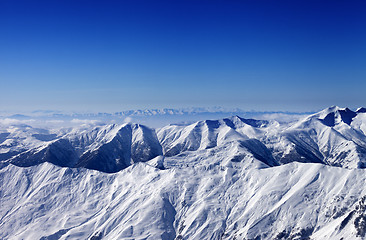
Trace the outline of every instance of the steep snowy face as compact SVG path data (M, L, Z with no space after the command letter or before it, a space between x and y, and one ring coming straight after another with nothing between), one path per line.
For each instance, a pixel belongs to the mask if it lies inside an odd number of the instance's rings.
M352 121L353 118L357 116L357 113L347 108L340 108L335 106L324 110L318 114L319 118L322 122L324 124L331 127L335 126L337 124L344 123L350 125Z
M154 158L155 157L163 154L161 146L156 134L155 130L154 130L142 125L138 124L137 125L133 125L132 130L132 136L131 153L132 163L139 162L145 162Z
M331 107L308 117L303 120L296 123L284 131L282 138L284 142L275 143L275 147L279 155L279 162L285 163L294 160L301 162L317 162L347 168L366 168L366 162L365 156L366 150L366 137L362 129L365 122L364 113L354 112L347 108Z
M229 142L242 140L255 139L261 139L270 128L278 128L279 123L250 119L244 119L237 116L220 120L210 120L202 121L186 126L179 126L175 125L167 126L158 130L157 135L163 147L164 155L167 156L173 156L186 151L193 151L212 148Z
M294 127L302 128L306 128L307 127L315 122L319 122L326 126L331 127L335 127L339 125L351 125L352 121L358 114L359 113L361 113L363 108L358 108L360 109L355 112L353 111L348 108L341 108L337 106L334 106L327 108L317 113L311 115L301 120L294 124Z
M70 133L60 138L40 147L28 150L10 159L10 162L19 166L30 166L45 162L49 162L59 166L68 167L84 167L89 169L93 169L105 172L116 172L129 166L134 162L147 161L163 153L154 130L141 125L131 124L125 124L123 125L109 125L101 127L97 127L91 130L84 130L82 131L74 130Z
M357 116L353 119L353 121L351 125L354 129L359 131L364 135L366 135L366 108L365 111L356 111L358 112Z
M22 152L33 148L42 146L48 142L58 138L62 135L56 131L53 132L45 129L33 128L31 126L22 124L16 124L12 126L8 126L4 128L0 128L0 162L7 159Z

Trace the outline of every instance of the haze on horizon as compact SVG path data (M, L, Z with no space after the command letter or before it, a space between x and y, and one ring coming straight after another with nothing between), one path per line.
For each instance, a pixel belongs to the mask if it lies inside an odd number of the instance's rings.
M43 109L73 111L112 112L133 109L162 108L177 108L195 106L218 106L263 111L314 111L334 105L355 108L366 105L366 3L362 1L278 1L56 1L0 1L0 27L2 35L0 39L0 111L29 111Z

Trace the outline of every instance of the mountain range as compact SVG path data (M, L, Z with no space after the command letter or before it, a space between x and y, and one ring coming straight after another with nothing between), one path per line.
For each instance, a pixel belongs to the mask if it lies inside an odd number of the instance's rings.
M360 108L355 111L334 106L317 113L309 115L297 121L286 122L250 119L234 116L217 120L205 120L189 124L169 125L156 129L135 123L113 124L84 128L41 129L22 124L9 126L0 132L0 238L7 239L264 239L366 239L366 233L366 108Z

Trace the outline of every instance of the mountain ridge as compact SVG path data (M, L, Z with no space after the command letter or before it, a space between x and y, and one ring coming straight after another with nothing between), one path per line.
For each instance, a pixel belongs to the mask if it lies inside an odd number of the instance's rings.
M350 109L333 106L289 125L284 125L274 120L265 120L247 119L235 116L218 120L209 120L199 121L189 125L170 125L154 130L143 125L130 123L105 125L83 130L74 129L62 135L46 133L42 135L31 132L31 137L37 137L36 146L23 149L19 148L19 153L10 151L0 154L4 158L3 162L9 162L19 166L30 166L45 162L49 162L64 167L83 167L112 173L119 171L136 162L147 161L159 155L170 157L185 152L213 148L235 141L240 142L247 150L265 162L270 162L272 166L289 163L294 161L319 163L346 168L366 168L366 137L362 128L366 123L363 110L354 112ZM11 133L2 133L4 139L0 146L5 146ZM266 160L262 156L262 151L266 152ZM16 143L12 149L17 149ZM6 160L6 154L11 155ZM28 138L28 142L34 141ZM353 124L354 120L358 124Z

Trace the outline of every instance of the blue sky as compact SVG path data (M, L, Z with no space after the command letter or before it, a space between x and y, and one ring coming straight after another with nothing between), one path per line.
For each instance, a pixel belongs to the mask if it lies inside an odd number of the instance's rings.
M32 1L4 0L0 3L0 110L25 111L48 109L74 111L96 111L109 112L134 109L173 107L208 106L238 107L247 110L269 110L314 111L333 105L346 106L353 108L366 104L366 1L323 1L319 0L277 1L179 1Z

